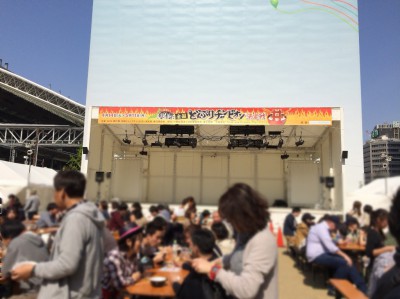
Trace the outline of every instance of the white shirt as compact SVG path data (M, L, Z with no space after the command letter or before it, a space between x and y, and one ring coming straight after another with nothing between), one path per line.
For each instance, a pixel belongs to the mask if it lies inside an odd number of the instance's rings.
M330 234L328 224L324 221L311 227L307 239L306 255L309 262L311 262L321 255L325 253L335 253L339 250L333 241Z

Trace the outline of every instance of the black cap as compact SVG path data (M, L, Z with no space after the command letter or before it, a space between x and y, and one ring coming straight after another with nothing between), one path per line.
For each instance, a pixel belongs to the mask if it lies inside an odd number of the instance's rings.
M309 213L304 213L302 217L302 221L305 222L307 220L313 220L316 218Z
M335 223L337 229L340 223L340 218L338 216L334 215L329 215L325 217L326 222L327 221L330 221L334 223Z

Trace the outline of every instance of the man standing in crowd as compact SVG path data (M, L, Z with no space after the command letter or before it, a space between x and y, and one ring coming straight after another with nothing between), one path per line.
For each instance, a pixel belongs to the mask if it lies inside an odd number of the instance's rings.
M40 200L36 190L32 190L30 194L24 207L25 213L26 213L26 217L30 220L32 220L34 215L37 215L38 213L39 208L40 204Z
M328 268L333 271L333 278L344 279L349 278L356 286L359 290L366 294L367 290L367 287L361 275L353 265L351 258L337 247L331 238L330 231L335 231L339 224L339 218L336 216L330 216L328 215L318 224L311 227L307 240L306 254L308 261ZM328 295L334 295L334 289L329 286Z
M25 280L33 276L44 279L37 298L42 299L63 299L67 298L74 299L96 299L100 297L103 254L103 242L102 238L104 222L104 217L94 204L83 200L86 183L84 175L77 171L61 171L54 178L55 196L55 201L60 210L65 210L66 212L56 236L51 254L50 261L36 264L26 263L15 268L12 272L12 278L16 280Z
M286 239L287 245L288 248L295 245L295 237L297 224L296 219L300 214L302 210L298 207L294 207L291 213L287 215L284 222L283 233Z

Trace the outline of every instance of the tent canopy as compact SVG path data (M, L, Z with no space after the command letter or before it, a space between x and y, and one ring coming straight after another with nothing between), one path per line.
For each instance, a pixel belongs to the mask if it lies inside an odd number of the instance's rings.
M371 205L375 209L382 208L387 210L390 208L392 199L400 187L400 175L395 177L377 179L357 190L352 193L347 199L349 202L360 201L363 205Z
M24 164L20 164L3 161L0 161L0 196L3 200L3 204L7 202L7 196L10 194L15 194L24 202L28 188L28 182L29 166ZM30 182L29 189L37 191L41 199L42 203L47 203L52 200L53 184L53 179L56 173L54 170L46 168L31 166L30 173ZM41 209L45 208L45 204L41 204Z

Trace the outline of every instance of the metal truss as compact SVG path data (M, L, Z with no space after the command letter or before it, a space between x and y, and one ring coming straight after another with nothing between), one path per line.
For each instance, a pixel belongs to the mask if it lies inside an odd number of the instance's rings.
M0 87L42 108L53 113L61 116L79 126L84 124L85 106L75 102L62 95L28 80L0 67Z
M52 125L26 125L4 124L0 124L0 145L11 147L30 147L34 145L36 146L57 147L61 148L70 147L80 147L83 142L83 134L84 130L83 127L56 126Z

